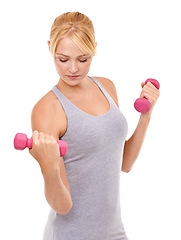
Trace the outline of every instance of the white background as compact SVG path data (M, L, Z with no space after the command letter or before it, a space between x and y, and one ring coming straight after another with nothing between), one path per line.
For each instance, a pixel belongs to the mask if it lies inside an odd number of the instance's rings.
M71 11L79 11L89 16L94 24L98 44L96 56L93 61L89 75L106 77L112 80L116 86L121 110L127 118L129 129L128 137L130 137L136 127L139 117L133 106L134 100L139 96L141 89L141 83L148 78L157 78L161 85L161 94L158 102L155 107L143 147L138 159L130 173L121 175L121 201L123 222L128 236L130 240L181 240L180 228L181 218L181 196L180 192L181 176L180 172L181 168L180 139L181 128L180 99L181 64L181 8L180 1L172 0L168 1L154 0L87 1L83 0L50 1L40 0L24 1L20 0L12 1L7 0L0 4L0 29L1 33L0 56L1 65L0 76L1 131L0 146L0 188L1 192L0 209L1 228L0 233L0 239L7 240L13 239L26 240L37 240L42 239L43 232L50 208L44 197L43 180L38 163L29 155L28 150L23 151L15 151L13 147L14 135L18 132L24 132L31 138L31 111L36 102L58 82L58 76L55 70L52 59L47 46L51 25L56 17L64 12Z

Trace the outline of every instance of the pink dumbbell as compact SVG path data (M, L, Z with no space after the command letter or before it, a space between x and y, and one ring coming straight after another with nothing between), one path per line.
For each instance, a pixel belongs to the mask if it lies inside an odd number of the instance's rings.
M144 113L148 112L151 106L150 102L145 98L139 98L135 101L134 105L135 109L139 112ZM145 83L151 82L158 90L160 87L160 86L159 82L155 79L152 79L150 78L146 80Z
M18 133L15 135L14 142L14 148L18 150L23 150L27 147L31 149L32 147L33 140L28 138L27 139L27 135L22 133ZM66 141L58 140L57 143L59 144L60 150L60 156L62 157L66 154L67 150L67 143Z

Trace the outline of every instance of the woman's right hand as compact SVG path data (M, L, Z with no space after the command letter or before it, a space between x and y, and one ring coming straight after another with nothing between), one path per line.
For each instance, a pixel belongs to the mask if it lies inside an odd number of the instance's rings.
M42 171L42 173L46 173L58 167L58 162L60 158L60 151L59 146L55 138L54 137L47 134L42 133L44 132L33 131L32 139L33 139L32 149L29 150L30 154L36 159L39 164Z

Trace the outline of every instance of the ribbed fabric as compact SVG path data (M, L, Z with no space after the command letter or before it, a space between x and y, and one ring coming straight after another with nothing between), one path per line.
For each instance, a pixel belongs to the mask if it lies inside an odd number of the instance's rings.
M73 204L72 208L67 215L62 215L57 213L51 209L45 229L43 240L128 240L121 220L120 197L120 179L123 151L125 140L127 133L127 123L125 118L113 100L110 96L96 79L90 77L106 97L110 105L110 109L106 114L98 116L89 115L81 110L62 94L56 86L52 89L62 105L65 111L67 118L67 129L61 140L67 141L68 145L67 153L64 157L64 162L70 188Z

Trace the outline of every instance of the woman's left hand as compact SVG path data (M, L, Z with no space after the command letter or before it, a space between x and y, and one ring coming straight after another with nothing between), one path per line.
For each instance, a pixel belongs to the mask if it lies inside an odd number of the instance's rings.
M151 104L150 110L149 110L148 114L151 114L154 107L159 97L160 93L160 91L150 82L146 83L145 85L144 81L141 85L142 87L142 91L140 95L140 98L144 98L144 97L148 99L148 100Z

